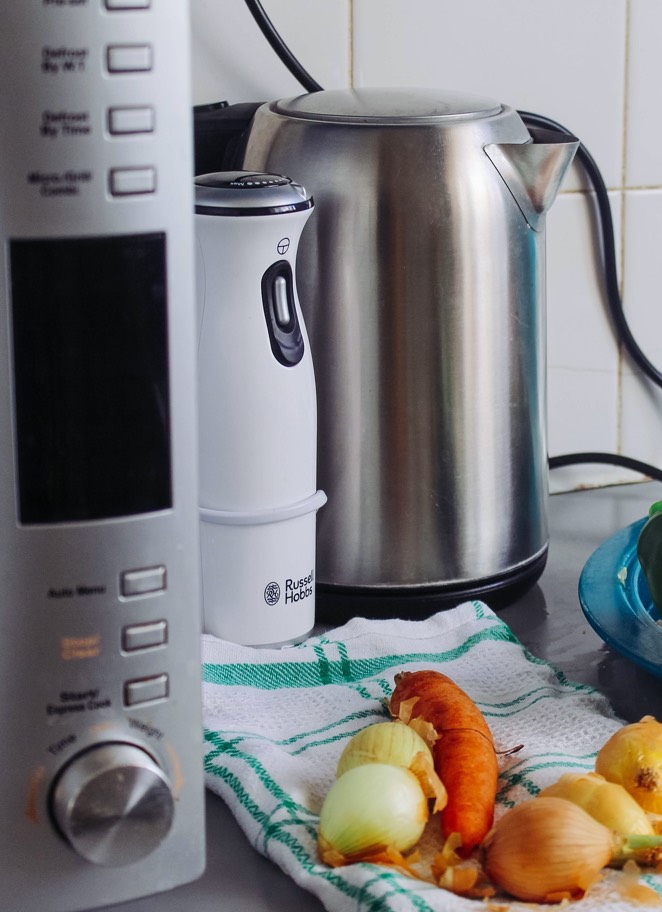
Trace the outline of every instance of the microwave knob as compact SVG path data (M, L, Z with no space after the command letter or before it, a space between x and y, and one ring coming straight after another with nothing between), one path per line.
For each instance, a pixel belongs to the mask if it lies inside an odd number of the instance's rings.
M164 773L150 755L134 745L123 743L104 743L89 749L73 758L59 775L53 787L51 805L53 816L61 833L80 856L93 863L108 866L122 866L144 858L157 848L171 829L174 812L174 801L171 787Z

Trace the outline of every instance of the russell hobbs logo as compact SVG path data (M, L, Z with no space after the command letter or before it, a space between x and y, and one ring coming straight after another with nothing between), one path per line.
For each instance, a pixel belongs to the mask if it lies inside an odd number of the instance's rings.
M280 598L280 586L275 582L271 582L265 587L264 594L264 598L266 603L271 606L276 605Z
M298 602L313 595L313 588L314 574L312 570L307 576L299 579L287 578L284 587L284 603L286 604ZM265 602L272 607L277 604L281 596L281 587L277 582L273 581L265 586L264 595Z

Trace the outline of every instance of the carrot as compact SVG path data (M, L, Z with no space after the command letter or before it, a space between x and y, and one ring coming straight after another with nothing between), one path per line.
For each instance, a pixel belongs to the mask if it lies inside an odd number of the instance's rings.
M390 711L393 716L411 724L415 720L421 720L433 729L436 737L432 746L435 769L447 789L449 801L441 813L441 826L445 839L453 833L460 833L463 845L458 853L466 857L483 840L493 823L498 771L497 757L491 732L480 710L467 694L446 675L432 670L398 673L395 678L395 688L390 701Z

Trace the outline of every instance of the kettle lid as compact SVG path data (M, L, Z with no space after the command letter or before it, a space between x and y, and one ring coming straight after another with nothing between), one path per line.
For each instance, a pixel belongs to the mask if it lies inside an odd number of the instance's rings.
M463 92L407 88L352 88L354 89L325 90L278 101L272 106L275 112L289 117L312 120L375 125L435 123L442 121L470 120L494 116L502 111L502 105L496 100Z
M241 216L270 215L301 211L313 208L313 197L299 184L284 175L251 171L224 171L195 176L194 180L195 198L195 210L197 214L228 216Z

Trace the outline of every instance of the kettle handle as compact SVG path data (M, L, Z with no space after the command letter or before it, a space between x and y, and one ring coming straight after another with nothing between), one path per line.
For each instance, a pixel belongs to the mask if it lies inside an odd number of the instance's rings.
M529 128L531 141L523 143L498 143L485 145L484 150L511 193L530 227L537 231L542 230L546 213L554 201L579 145L579 140L571 135L541 128Z

